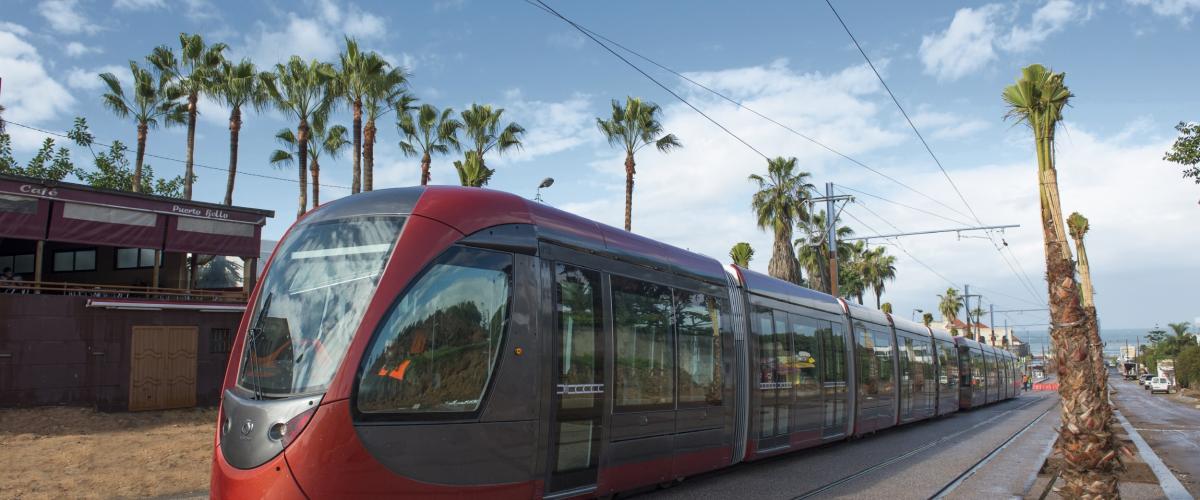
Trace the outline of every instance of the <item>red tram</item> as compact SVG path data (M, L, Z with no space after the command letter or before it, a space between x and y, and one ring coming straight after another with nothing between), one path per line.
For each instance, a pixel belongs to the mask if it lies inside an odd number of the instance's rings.
M212 467L211 491L214 497L366 497L395 496L557 498L603 495L670 481L735 464L827 443L1014 397L1018 391L1016 359L1006 352L747 270L732 266L508 194L479 188L432 187L379 190L333 201L298 220L277 247L241 323L226 374Z

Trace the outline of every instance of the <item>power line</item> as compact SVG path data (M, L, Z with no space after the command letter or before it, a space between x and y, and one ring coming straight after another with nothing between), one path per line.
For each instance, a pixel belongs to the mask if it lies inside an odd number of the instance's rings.
M66 139L71 139L68 135L43 129L41 128L20 123L9 120L5 120L5 124L12 125L46 134ZM238 170L235 174L267 179L285 181L298 184L298 179L295 179L250 172L243 170ZM144 152L144 156L179 163L187 163L183 160L165 156L158 155L148 152ZM193 162L194 166L228 173L230 169L207 165L197 162ZM350 187L346 186L320 183L319 186L339 189L350 190ZM97 136L93 137L97 139L104 139Z
M913 255L899 242L898 238L891 238L893 244L914 261L928 270L933 274L944 280L952 286L957 286L954 282L942 274ZM844 213L849 217L873 232L879 232L851 213L849 210L843 209L842 213Z
M975 221L980 225L985 225L979 217L933 151L931 147L923 136L884 79L875 67L869 57L838 12L829 0L825 1L870 68L882 85L915 134ZM1022 285L1028 288L1031 293L1036 296L1031 280L1014 253L1013 258L1016 263L1016 267L1020 269L1019 273L1008 260L1000 246L995 241L991 232L986 232L990 241L1020 281L1023 277ZM1013 254L1010 248L1009 253Z
M557 17L569 24L601 46L610 53L654 83L728 134L765 159L770 161L769 157L692 104L681 96L634 64L607 45L599 40L586 30L547 5L541 0L535 0L537 4ZM532 4L531 0L524 0L528 3Z
M836 188L845 191L856 193L865 196L877 199L895 205L929 215L940 218L944 220L965 226L970 226L972 223L944 216L940 214L892 200L887 198L842 185L837 185Z
M927 194L826 144L746 105L681 73L597 32L579 24L573 21L566 20L594 41L598 38L679 78L743 109L808 141L821 148L925 198L959 215L966 216L966 214ZM523 0L549 14L567 20L563 16L530 0Z

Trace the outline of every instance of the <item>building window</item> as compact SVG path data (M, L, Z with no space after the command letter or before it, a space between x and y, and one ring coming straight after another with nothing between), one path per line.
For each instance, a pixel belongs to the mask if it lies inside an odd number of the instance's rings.
M672 293L668 287L614 275L611 280L615 330L616 371L615 376L615 406L618 411L635 411L673 408L675 383L674 354L671 324Z
M366 413L403 413L416 414L470 412L478 410L496 365L508 320L512 286L513 258L512 254L464 247L453 247L439 257L387 315L368 353L357 395L357 410Z
M116 269L128 269L151 268L155 266L155 249L118 248L116 251Z
M34 254L26 254L24 255L0 256L0 270L7 268L11 268L15 274L22 274L33 273L35 270L35 258Z
M231 329L227 328L210 328L210 353L217 354L229 353L231 349L232 339Z
M55 252L53 258L53 272L59 272L86 271L96 271L96 249L88 249L86 250L75 250Z

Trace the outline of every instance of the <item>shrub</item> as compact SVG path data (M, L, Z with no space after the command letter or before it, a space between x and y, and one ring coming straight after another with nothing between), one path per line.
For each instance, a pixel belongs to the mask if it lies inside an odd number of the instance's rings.
M1195 388L1200 387L1200 346L1191 346L1184 349L1176 359L1176 380L1179 385L1186 388Z

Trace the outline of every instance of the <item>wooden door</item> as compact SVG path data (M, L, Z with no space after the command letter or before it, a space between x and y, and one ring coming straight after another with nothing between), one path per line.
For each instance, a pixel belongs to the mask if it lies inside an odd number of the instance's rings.
M132 334L130 373L130 411L168 409L196 406L197 341L198 326L134 326Z

